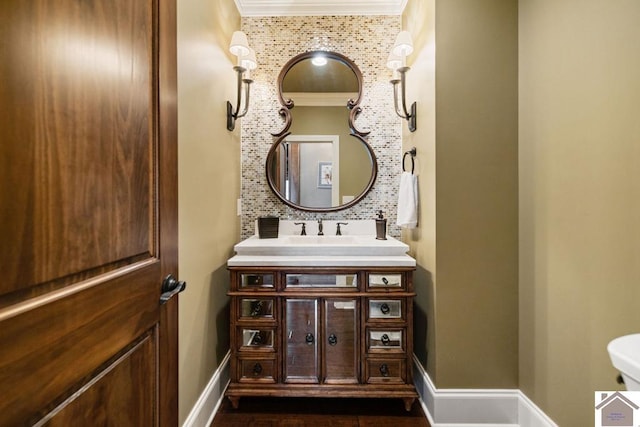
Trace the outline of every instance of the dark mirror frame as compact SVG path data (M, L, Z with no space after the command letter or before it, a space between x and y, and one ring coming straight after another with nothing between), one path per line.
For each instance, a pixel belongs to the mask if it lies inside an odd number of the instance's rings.
M265 171L268 184L274 194L284 203L298 210L310 212L335 212L349 208L360 202L371 190L377 177L378 171L377 160L373 150L366 140L370 132L358 130L354 123L357 117L363 111L359 105L363 91L363 78L361 72L355 63L345 56L336 52L326 51L310 51L298 55L289 60L283 67L278 76L277 80L279 101L282 106L279 111L279 115L284 119L285 123L282 130L271 135L276 138L268 153L265 164ZM349 99L346 103L346 107L350 110L348 124L351 135L360 140L369 153L371 160L371 175L368 183L363 191L351 201L341 205L329 207L313 207L301 206L286 199L277 189L276 183L273 182L273 178L269 172L271 163L274 159L278 146L291 134L290 130L292 119L290 110L294 108L294 101L290 99L285 99L283 90L284 79L289 70L301 61L312 58L319 54L323 55L328 59L336 60L348 66L356 76L358 83L357 99Z

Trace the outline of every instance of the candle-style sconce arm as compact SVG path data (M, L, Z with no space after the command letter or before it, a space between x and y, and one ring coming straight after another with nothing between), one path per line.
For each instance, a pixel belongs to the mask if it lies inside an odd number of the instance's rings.
M253 80L243 78L244 72L247 70L243 67L235 66L233 67L237 74L237 100L235 110L231 102L227 101L227 128L229 131L233 131L235 127L235 123L236 119L243 117L247 114L250 100L250 86ZM242 101L243 96L241 95L244 89L244 104ZM240 113L240 108L243 103L244 107Z
M390 81L393 86L394 96L394 106L396 114L400 117L408 121L408 127L411 132L415 132L417 128L417 106L416 101L412 103L409 109L407 108L406 101L406 72L411 68L407 67L402 67L397 69L397 71L400 75L400 79L393 79ZM399 102L398 86L400 86L400 91L401 105ZM400 109L400 105L402 109Z

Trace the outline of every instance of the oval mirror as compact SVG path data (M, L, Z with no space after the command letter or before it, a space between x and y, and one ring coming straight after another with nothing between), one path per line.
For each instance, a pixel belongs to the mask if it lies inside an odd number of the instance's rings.
M377 162L373 151L365 139L368 133L357 130L354 122L361 109L359 104L362 93L362 74L356 65L343 55L333 52L313 51L298 55L286 63L278 77L278 94L281 105L280 114L285 120L284 129L274 135L276 139L267 156L266 165L267 181L273 192L285 203L300 210L318 212L336 211L350 207L359 202L371 190L377 175Z

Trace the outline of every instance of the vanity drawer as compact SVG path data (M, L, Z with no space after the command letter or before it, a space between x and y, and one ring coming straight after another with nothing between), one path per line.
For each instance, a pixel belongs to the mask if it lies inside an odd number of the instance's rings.
M302 274L294 273L289 273L285 275L285 285L287 289L314 288L328 288L333 289L348 288L352 289L358 287L358 273L334 274L312 274L306 273Z
M404 287L403 274L401 273L369 273L367 283L369 289L374 290L404 290L405 286Z
M406 362L405 358L368 358L366 362L365 371L366 382L372 384L379 383L405 383L406 377Z
M243 320L269 320L271 321L275 319L275 298L249 297L243 297L238 299L239 303L238 308L238 319Z
M239 382L250 383L254 382L265 383L276 383L276 364L274 359L252 358L243 358L239 360Z
M270 289L270 290L275 288L275 273L260 273L252 272L250 273L239 273L238 281L238 285L240 289Z
M251 327L238 327L238 339L235 341L238 343L240 351L258 351L275 352L275 331L269 328Z
M367 351L370 353L404 353L405 349L405 329L368 329L367 334Z
M381 320L386 319L395 320L404 319L404 308L403 299L369 299L367 307L368 309L368 319L373 320Z

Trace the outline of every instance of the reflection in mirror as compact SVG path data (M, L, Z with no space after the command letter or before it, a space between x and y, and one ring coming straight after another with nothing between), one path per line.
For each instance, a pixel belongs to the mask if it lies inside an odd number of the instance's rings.
M286 120L285 128L275 136L279 137L268 154L266 167L268 183L276 195L286 203L298 209L310 211L334 211L351 206L361 200L371 188L377 174L377 163L372 150L365 139L366 133L358 131L352 123L361 109L358 105L362 92L362 76L355 64L342 55L331 52L309 52L293 58L284 66L279 77L279 97L283 107L280 113ZM321 53L327 60L323 66L317 66L311 62Z
M275 148L274 159L269 170L270 178L280 195L292 203L310 208L332 208L350 202L365 190L371 177L371 156L360 140L350 136L343 138L339 135L289 135Z
M313 65L313 57L301 61L294 65L286 74L282 83L282 89L284 98L293 100L296 106L338 106L345 107L349 99L357 100L359 89L358 78L352 69L344 63L337 60L329 60L322 66Z

